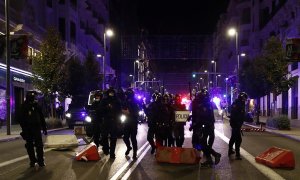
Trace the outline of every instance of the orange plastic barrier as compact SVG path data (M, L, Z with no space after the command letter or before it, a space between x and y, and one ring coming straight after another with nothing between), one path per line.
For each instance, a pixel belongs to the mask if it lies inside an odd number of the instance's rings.
M200 153L196 150L193 148L188 148L172 147L168 147L160 146L162 147L158 147L156 153L155 157L157 161L158 162L162 162L180 164L194 164L199 163L200 159Z
M95 144L96 143L91 142L93 143L91 143L81 150L80 152L76 153L76 158L74 159L79 160L92 161L96 161L100 160L100 158L97 147Z
M255 158L256 162L261 163L273 168L285 168L294 169L295 167L295 162L294 155L292 151L276 147L271 147Z

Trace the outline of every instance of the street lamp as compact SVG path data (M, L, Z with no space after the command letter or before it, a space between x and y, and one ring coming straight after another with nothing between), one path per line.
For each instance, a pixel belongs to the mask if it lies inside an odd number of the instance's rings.
M200 81L200 85L203 89L204 85L204 80L201 76L200 78L201 82Z
M230 28L228 31L228 35L232 37L235 36L236 44L236 48L237 64L237 70L236 74L237 80L237 93L239 90L239 79L238 75L239 71L239 58L238 43L238 33L236 29L234 28Z
M205 71L203 72L208 74L207 79L208 87L207 85L209 91L210 86L209 79L209 72L207 70L203 70Z
M102 86L102 90L105 90L105 78L106 80L105 76L106 78L105 71L105 62L106 58L105 60L106 56L106 36L111 37L114 35L113 31L110 29L106 29L106 30L103 35L103 40L104 44L103 42L104 49L103 64L103 79Z
M219 75L216 75L216 88L217 86L217 81L218 83L217 78L222 76L220 75L220 73Z
M212 60L211 63L214 64L214 72L216 76L216 61ZM217 81L215 84L215 88L217 85Z

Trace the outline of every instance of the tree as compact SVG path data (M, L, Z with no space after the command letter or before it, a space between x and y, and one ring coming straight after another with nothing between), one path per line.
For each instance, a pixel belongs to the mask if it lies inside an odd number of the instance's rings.
M72 58L67 62L66 67L66 79L64 85L65 83L65 94L77 95L86 93L85 92L84 88L85 86L85 72L84 67L81 63L79 59L75 58Z
M269 92L270 92L270 87L268 87L266 81L265 82L265 77L263 73L264 71L264 67L261 59L257 57L253 60L251 60L247 59L242 65L242 67L239 73L239 77L240 85L241 90L247 92L251 98L259 98L265 95Z
M58 32L53 28L48 28L45 36L42 41L40 45L40 52L37 56L33 56L32 71L35 76L33 78L33 83L34 87L40 90L44 94L46 99L48 99L51 104L51 115L53 118L53 103L54 97L51 96L53 93L60 90L60 84L65 81L63 76L65 67L64 64L65 57L63 53L65 52L65 48L62 42Z
M288 70L288 63L285 59L285 52L279 39L275 37L270 37L267 41L264 46L260 55L251 62L246 61L240 73L241 79L241 85L247 93L255 97L259 97L271 92L273 95L274 108L275 114L277 109L276 104L277 96L283 92L287 91L294 85L298 78L298 76L291 77L291 74Z
M88 93L93 90L101 89L100 88L100 84L101 80L100 73L100 69L98 61L96 61L95 55L91 52L89 51L83 65L84 65L85 77L85 92Z

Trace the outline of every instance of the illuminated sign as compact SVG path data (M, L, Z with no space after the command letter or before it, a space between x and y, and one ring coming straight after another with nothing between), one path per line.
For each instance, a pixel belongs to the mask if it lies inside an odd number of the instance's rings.
M190 111L175 111L175 122L186 122L190 114Z
M17 77L13 77L13 80L17 82L25 83L25 79L19 78Z

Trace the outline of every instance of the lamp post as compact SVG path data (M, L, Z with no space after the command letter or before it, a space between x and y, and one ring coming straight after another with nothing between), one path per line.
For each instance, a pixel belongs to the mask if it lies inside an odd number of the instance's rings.
M207 78L208 88L209 91L210 86L209 73L209 71L205 70L204 69L204 73L207 73L208 74Z
M220 75L220 73L219 75L216 75L216 88L218 84L218 82L217 78L222 76Z
M102 86L102 90L105 90L105 82L106 78L105 69L106 53L106 36L111 37L114 35L113 31L110 29L108 29L104 32L103 37L103 43L104 49L103 64L103 79Z
M214 64L214 72L216 76L216 61L212 60L211 63ZM215 82L215 88L217 86L217 82Z
M203 89L204 87L204 80L201 76L200 78L201 82L200 81L200 85Z
M238 42L238 33L236 29L234 28L230 28L228 31L228 35L232 37L235 36L235 42L236 40L235 44L236 48L237 64L237 70L236 74L237 80L237 92L239 92L239 79L238 75L239 71L239 57Z

